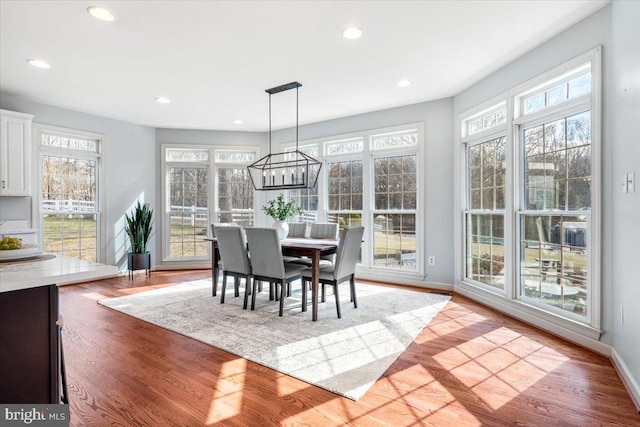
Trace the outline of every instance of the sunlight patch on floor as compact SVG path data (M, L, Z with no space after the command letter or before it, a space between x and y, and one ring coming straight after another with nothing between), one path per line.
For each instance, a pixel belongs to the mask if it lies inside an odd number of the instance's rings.
M240 414L243 403L243 392L245 385L247 360L243 359L235 359L221 365L219 379L216 383L206 421L207 426L216 423ZM224 413L224 416L219 415Z
M448 370L463 384L474 392L491 410L497 410L512 400L570 359L556 351L507 328L503 327L491 331L433 356L435 360Z

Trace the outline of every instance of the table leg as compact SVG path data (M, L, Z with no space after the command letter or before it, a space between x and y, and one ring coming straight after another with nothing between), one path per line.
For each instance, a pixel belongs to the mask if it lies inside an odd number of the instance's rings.
M314 251L312 257L312 321L317 321L318 313L318 294L319 272L319 267L320 255L319 251Z

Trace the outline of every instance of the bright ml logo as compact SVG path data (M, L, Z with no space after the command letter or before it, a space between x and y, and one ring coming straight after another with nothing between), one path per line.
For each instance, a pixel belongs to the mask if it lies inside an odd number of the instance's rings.
M61 405L32 405L28 406L22 405L0 405L1 410L0 414L1 426L28 426L28 425L47 427L69 427L69 409L68 405L59 404Z

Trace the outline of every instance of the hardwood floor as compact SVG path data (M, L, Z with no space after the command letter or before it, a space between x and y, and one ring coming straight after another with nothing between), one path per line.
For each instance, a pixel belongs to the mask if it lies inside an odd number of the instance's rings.
M352 401L212 347L98 305L95 300L130 294L187 281L210 277L209 270L191 271L154 272L150 279L138 274L131 282L126 277L61 287L61 310L65 322L63 336L70 400L72 426L265 426L269 425L308 426L490 426L553 426L640 425L640 418L610 361L606 358L517 321L457 294L359 402Z

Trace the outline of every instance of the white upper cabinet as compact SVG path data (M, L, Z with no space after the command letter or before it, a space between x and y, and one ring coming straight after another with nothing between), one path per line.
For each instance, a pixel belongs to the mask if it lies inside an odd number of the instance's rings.
M1 125L0 140L0 196L30 196L31 152L31 129L33 116L31 115L4 110L0 110Z

